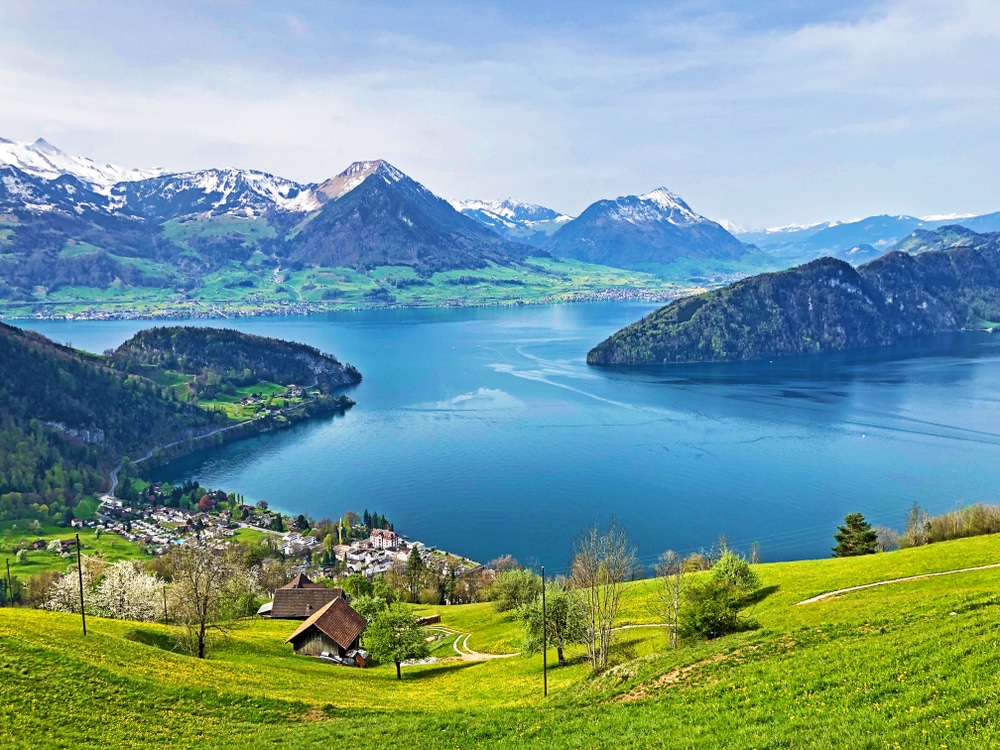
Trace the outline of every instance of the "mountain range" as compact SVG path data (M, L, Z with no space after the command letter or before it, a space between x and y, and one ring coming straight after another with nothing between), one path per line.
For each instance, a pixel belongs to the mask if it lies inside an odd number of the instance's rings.
M842 260L826 257L784 271L747 278L722 289L678 300L614 334L588 353L589 364L643 364L743 360L890 345L918 335L1000 325L1000 233L978 234L962 227L948 226L933 231L923 230L922 242L913 242L909 252L893 251L856 268Z
M888 252L915 232L932 230L949 225L958 225L979 233L1000 232L1000 211L984 215L934 216L919 218L907 215L877 215L858 220L845 222L830 221L806 226L791 226L760 230L733 227L734 234L745 242L752 243L782 263L789 264L803 263L824 256L835 257L857 266Z
M256 170L213 168L186 172L128 169L65 153L42 139L29 144L0 139L0 303L31 305L64 304L66 299L129 298L125 290L147 290L144 298L193 300L208 296L243 299L248 305L277 289L282 300L342 300L345 283L371 303L392 303L391 285L435 285L428 279L440 272L502 268L503 299L515 301L522 273L538 272L566 283L563 269L537 266L536 258L644 272L711 286L761 270L778 269L826 255L858 265L914 240L915 234L955 223L978 232L1000 230L1000 213L954 219L877 216L859 221L753 231L716 222L694 211L682 198L666 188L594 202L575 218L546 207L510 199L499 201L445 201L384 160L358 161L325 182L301 183ZM294 289L281 284L288 274L306 274ZM488 278L467 276L462 285Z

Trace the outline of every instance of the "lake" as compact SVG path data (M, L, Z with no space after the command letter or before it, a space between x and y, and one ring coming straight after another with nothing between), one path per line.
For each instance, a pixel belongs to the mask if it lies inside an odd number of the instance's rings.
M629 531L647 568L666 549L688 552L711 546L723 533L731 545L746 548L755 540L765 561L829 556L836 526L848 512L861 511L871 522L900 528L914 500L935 513L961 504L997 500L1000 460L1000 336L965 333L890 350L728 365L682 365L638 370L588 368L586 350L614 331L655 308L643 303L591 303L508 308L371 311L303 317L194 321L308 343L359 367L365 381L348 392L358 404L346 414L196 453L157 471L156 477L174 482L193 477L206 486L234 491L287 512L336 517L347 510L380 512L411 538L483 561L507 553L558 572L568 567L574 537L583 527L614 515ZM95 352L116 346L149 322L15 322L62 342Z

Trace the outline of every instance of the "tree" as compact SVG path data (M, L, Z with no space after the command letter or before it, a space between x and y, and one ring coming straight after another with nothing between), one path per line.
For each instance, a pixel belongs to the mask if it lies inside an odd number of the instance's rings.
M740 616L740 612L752 602L752 595L761 588L761 580L745 557L724 546L708 580L702 580L686 586L682 596L682 604L677 612L676 629L680 635L708 638L713 638L754 627L754 622Z
M668 550L661 555L655 569L660 581L660 596L665 623L669 630L669 644L671 648L677 648L677 638L680 625L680 612L683 593L689 582L689 572L680 556L672 550Z
M614 623L618 608L622 584L629 579L636 564L636 549L630 542L627 532L612 517L606 529L602 531L595 525L581 534L576 541L571 577L572 585L581 590L585 598L587 617L586 625L588 654L593 670L601 670L607 667L612 639Z
M144 621L151 621L163 614L163 604L162 593L164 583L157 577L143 572L135 563L128 561L119 561L109 566L93 594L94 606L99 615L117 619Z
M529 605L541 594L541 578L530 570L524 569L511 569L498 574L490 588L489 597L497 612L512 611Z
M712 569L713 577L721 579L745 595L749 595L758 590L761 586L760 578L750 566L748 560L738 553L728 548L723 548L721 555Z
M527 655L539 653L543 646L543 620L545 640L546 646L556 648L559 667L565 665L564 649L571 644L586 644L587 640L586 622L587 614L584 602L578 594L567 589L563 583L551 582L545 586L546 597L544 618L541 596L519 610L519 616L524 626L524 653Z
M248 572L238 564L234 550L228 550L218 554L206 547L192 545L176 548L170 553L173 576L171 615L186 630L186 644L189 650L200 658L205 658L210 632L225 634L230 630L238 619L246 614L248 601L252 601L254 586Z
M407 561L404 575L406 581L406 585L410 595L410 601L416 601L426 572L426 566L417 547L413 547L410 553Z
M416 617L409 608L398 605L386 609L377 615L369 624L364 633L365 642L375 659L383 663L392 662L396 665L397 679L401 679L401 663L406 660L424 658L430 651Z
M921 546L929 542L930 522L929 514L915 501L907 515L904 533L899 541L901 547L910 547Z
M838 544L832 550L834 557L845 557L872 554L878 552L878 534L865 519L861 513L851 513L846 516L844 525L838 527L838 531L834 536Z
M352 597L352 600L361 597L373 595L373 584L361 573L355 572L348 576L343 583L343 589L345 593Z

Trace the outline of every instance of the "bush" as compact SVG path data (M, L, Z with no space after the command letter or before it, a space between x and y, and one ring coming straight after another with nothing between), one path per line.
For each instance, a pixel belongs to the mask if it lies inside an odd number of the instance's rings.
M489 597L498 613L515 610L530 604L541 594L541 578L527 569L515 569L499 573L490 588Z
M761 586L760 578L751 568L749 562L741 555L727 548L722 553L718 561L712 569L713 578L720 579L736 589L743 594L750 594L758 590Z
M740 610L746 606L747 601L745 595L737 588L720 577L714 576L706 580L689 585L684 594L684 606L681 607L679 628L680 634L685 637L706 638L714 638L731 633L749 629L755 626L754 622L740 617Z

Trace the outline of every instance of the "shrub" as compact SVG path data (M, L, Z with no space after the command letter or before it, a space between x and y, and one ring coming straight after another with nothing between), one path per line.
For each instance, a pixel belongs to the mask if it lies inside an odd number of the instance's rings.
M713 578L720 579L736 589L743 594L750 594L758 590L761 586L760 578L751 568L749 562L741 555L727 548L722 553L718 561L712 569Z
M515 610L532 603L541 593L541 578L527 569L513 569L498 574L490 589L489 598L493 601L496 612L503 612Z
M713 576L706 580L691 584L686 589L684 595L684 605L681 609L679 626L680 634L685 637L714 638L731 633L749 629L755 626L755 622L740 617L740 610L746 606L746 596L737 588L721 577Z

